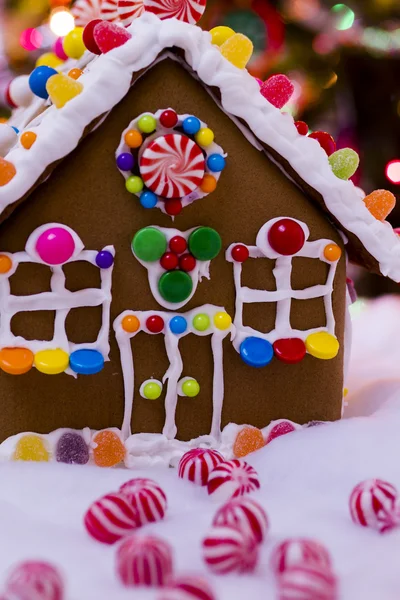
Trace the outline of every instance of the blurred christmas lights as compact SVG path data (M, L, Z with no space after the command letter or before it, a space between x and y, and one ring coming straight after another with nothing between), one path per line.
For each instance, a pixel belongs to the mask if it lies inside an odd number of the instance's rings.
M344 4L337 4L331 8L331 13L334 19L335 24L335 28L339 31L344 31L349 29L353 26L355 19L355 14L353 10Z
M400 159L395 159L391 161L386 165L385 173L388 180L392 183L398 185L400 185Z
M22 48L28 51L34 51L42 47L43 40L43 36L40 31L34 28L27 28L21 33L20 38L20 44Z
M65 8L60 7L53 10L50 16L50 20L49 25L52 32L58 37L63 37L67 35L74 27L74 18L70 11Z

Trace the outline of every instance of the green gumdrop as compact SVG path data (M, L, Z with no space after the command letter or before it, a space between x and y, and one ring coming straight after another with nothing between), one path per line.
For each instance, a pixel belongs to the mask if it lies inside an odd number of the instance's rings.
M333 153L328 159L331 166L332 170L337 177L344 180L347 180L354 175L359 165L359 157L357 153L353 150L349 148L344 148Z

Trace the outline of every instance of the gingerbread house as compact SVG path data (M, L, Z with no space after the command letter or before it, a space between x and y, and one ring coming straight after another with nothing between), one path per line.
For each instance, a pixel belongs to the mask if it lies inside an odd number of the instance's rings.
M346 263L348 259L400 282L400 242L389 224L377 216L348 177L355 170L354 154L341 150L329 157L318 141L300 133L291 116L276 107L277 103L260 92L260 84L237 61L235 44L221 43L195 25L145 12L118 37L110 24L98 23L100 56L93 56L77 80L55 73L45 81L49 100L45 109L25 126L0 161L0 383L2 394L1 438L28 431L46 434L61 428L101 430L115 427L134 451L136 440L142 451L150 453L174 440L206 439L217 445L228 422L264 427L276 418L287 418L299 423L341 417L346 364L350 347Z

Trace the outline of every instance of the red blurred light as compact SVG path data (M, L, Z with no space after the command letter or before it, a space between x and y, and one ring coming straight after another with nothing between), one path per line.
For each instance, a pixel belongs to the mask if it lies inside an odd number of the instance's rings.
M400 159L396 159L391 161L386 165L385 173L387 178L391 183L400 185Z
M23 31L20 36L20 44L22 48L28 51L34 51L40 48L43 41L43 37L41 33L36 29L32 28L28 28Z

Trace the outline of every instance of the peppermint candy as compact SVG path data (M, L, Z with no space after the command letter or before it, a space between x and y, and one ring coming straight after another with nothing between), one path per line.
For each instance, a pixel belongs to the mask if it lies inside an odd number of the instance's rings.
M140 173L146 186L156 194L165 198L183 198L198 188L203 179L205 171L205 163L204 156L199 146L188 137L175 133L169 133L153 140L144 150L140 158Z
M205 10L206 6L206 0L144 0L144 6L146 11L154 13L161 19L165 19L174 18L191 24L195 24L199 21Z
M337 581L336 577L329 569L325 569L313 564L304 564L291 567L283 572L279 577L277 582L278 586L278 600L335 600L338 598Z
M220 574L253 572L257 566L258 558L258 550L259 546L254 536L230 526L214 527L210 531L208 535L203 542L203 556L204 560L213 573Z
M182 577L174 581L165 588L163 590L158 600L216 600L216 597L208 582L202 578L191 576Z
M116 567L117 573L122 582L126 586L152 586L157 587L165 585L171 577L173 569L172 551L168 543L156 537L144 537L133 535L122 542L117 551L116 560Z
M178 474L180 478L188 480L198 485L203 486L207 485L210 474L215 467L224 461L224 460L221 454L215 450L207 449L193 449L184 454L179 463L178 468Z
M399 525L400 521L398 517L396 508L397 496L397 491L395 487L389 483L378 479L371 479L362 482L357 485L352 492L350 498L350 512L352 520L356 523L364 527L369 527L383 533Z
M71 12L75 19L75 26L84 27L93 20L100 19L102 18L101 7L101 0L77 0L71 8Z
M123 25L127 28L133 21L133 20L141 16L144 12L144 5L143 0L118 0L117 10L120 19Z
M242 496L260 488L259 478L256 470L247 463L239 460L232 460L219 464L210 474L208 484L208 493L217 501L221 501L236 497Z
M228 526L235 527L247 534L252 535L259 544L265 539L269 526L269 521L265 510L255 501L251 498L236 498L221 507L215 516L213 522L213 526Z
M119 20L118 4L118 0L102 0L101 5L101 18L106 21L111 22L115 22Z
M26 561L16 566L11 573L6 581L6 591L5 598L15 598L15 600L63 600L64 596L64 585L63 580L58 570L52 565L46 562L34 561Z
M157 483L151 479L141 478L136 478L127 482L120 487L120 492L128 498L138 517L140 526L142 526L148 523L158 521L164 518L167 506L167 499L165 493Z
M320 568L330 570L332 565L331 557L329 551L321 544L315 540L303 538L293 538L284 541L275 548L271 557L271 567L277 576L290 568L304 564L315 565Z
M140 526L139 517L126 495L121 493L113 493L105 496L94 502L88 510L84 518L84 524L89 534L96 540L106 544L112 544L129 534Z

